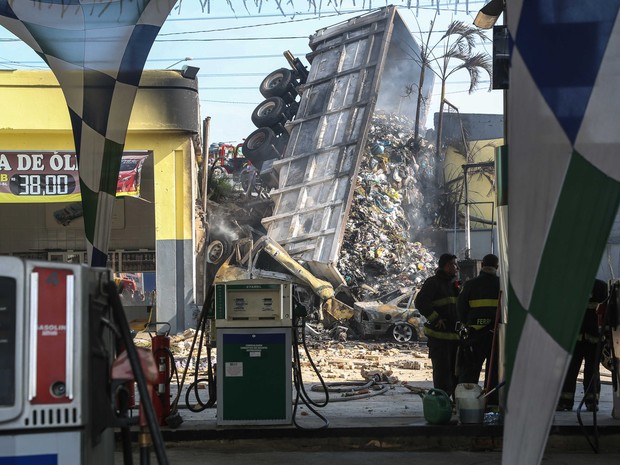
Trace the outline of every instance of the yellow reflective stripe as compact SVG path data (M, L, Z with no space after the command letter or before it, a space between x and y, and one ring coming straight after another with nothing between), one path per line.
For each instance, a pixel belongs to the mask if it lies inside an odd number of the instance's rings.
M469 300L469 305L471 308L490 307L497 307L498 299L476 299L474 300Z
M427 319L427 321L429 321L431 323L438 319L439 315L436 311L433 311Z
M425 325L424 330L424 334L428 337L433 337L438 339L451 340L457 340L459 339L457 334L453 332L447 332L437 331L432 329Z
M467 325L468 328L475 330L480 330L487 327L487 325L471 324L473 325Z
M596 310L598 303L596 302L589 302L587 306L588 309L591 309Z
M433 301L432 304L433 307L439 307L450 304L456 304L457 300L456 296L452 297L447 297Z

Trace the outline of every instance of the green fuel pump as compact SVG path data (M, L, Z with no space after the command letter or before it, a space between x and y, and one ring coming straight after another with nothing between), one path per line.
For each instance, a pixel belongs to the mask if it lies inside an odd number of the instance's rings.
M273 425L292 424L292 295L290 282L266 279L248 279L215 284L215 307L217 362L217 425Z

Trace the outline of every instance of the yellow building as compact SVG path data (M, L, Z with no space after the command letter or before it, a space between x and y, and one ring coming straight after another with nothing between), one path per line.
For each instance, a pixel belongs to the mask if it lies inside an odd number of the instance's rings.
M454 219L453 231L449 235L448 241L459 257L483 258L482 256L493 251L496 237L494 230L497 217L496 210L496 195L495 158L496 149L503 144L503 115L445 113L442 140L447 147L443 166L445 182L449 193L449 201L454 207ZM469 228L469 250L467 250L467 234Z
M198 82L174 70L144 71L131 116L123 160L134 158L122 183L120 178L114 211L108 264L128 285L127 306L134 305L130 318L147 318L146 307L156 288L157 320L170 323L173 332L193 325L193 315L196 308L194 294L194 200L197 196L196 157L200 155L200 127ZM85 262L86 241L76 195L70 196L77 178L73 137L67 106L59 85L51 71L26 71L0 70L0 99L3 109L0 113L0 210L3 226L0 230L0 253L45 260Z

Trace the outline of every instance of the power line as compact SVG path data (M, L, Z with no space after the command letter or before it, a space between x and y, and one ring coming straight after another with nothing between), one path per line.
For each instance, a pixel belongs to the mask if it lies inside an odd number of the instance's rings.
M225 104L229 104L250 105L255 106L260 102L243 102L229 101L217 100L203 99L199 99L200 102L217 103Z
M336 16L360 13L369 13L377 10L380 8L356 8L358 9L342 10L333 9L334 13L310 12L306 12L296 11L288 13L262 14L253 15L215 16L208 16L208 12L203 16L198 17L178 18L170 17L165 21L169 22L199 21L222 20L242 20L260 18L288 17L293 19L297 16L313 16L313 19L321 19L325 17ZM459 1L456 1L454 7L445 7L439 6L438 0L432 0L430 4L412 6L396 5L398 9L411 11L426 10L441 12L468 13L471 11L476 11L480 8L473 8L463 9L457 7ZM483 5L488 2L485 0L468 0L467 5Z
M263 41L268 40L289 40L304 39L308 39L308 36L285 36L275 37L248 37L226 38L194 38L172 39L168 39L156 40L156 42L203 42L226 41L255 41L259 40Z

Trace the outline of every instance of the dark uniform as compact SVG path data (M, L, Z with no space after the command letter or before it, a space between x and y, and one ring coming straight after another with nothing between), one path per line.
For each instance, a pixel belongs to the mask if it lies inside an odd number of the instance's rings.
M559 400L557 410L572 410L579 371L583 360L584 366L583 386L585 395L585 403L588 410L592 411L597 407L600 391L600 374L597 364L600 359L600 341L598 327L598 317L596 313L597 306L607 298L608 288L606 282L596 279L594 285L578 337Z
M466 282L458 299L457 310L459 319L466 329L466 336L461 342L461 354L459 358L459 383L478 383L484 362L489 360L491 353L500 286L499 278L494 267L484 266L477 277ZM496 371L490 367L492 388L497 384Z
M442 269L438 269L435 275L427 279L422 286L415 299L415 306L427 320L424 330L426 337L433 369L433 384L435 388L445 391L448 395L452 395L456 386L457 379L455 374L456 356L458 345L458 336L455 329L457 319L456 306L457 298L460 289L457 281ZM436 325L441 319L445 326L441 329Z

